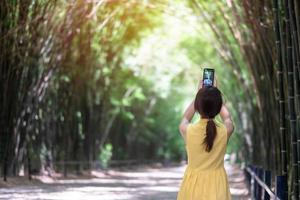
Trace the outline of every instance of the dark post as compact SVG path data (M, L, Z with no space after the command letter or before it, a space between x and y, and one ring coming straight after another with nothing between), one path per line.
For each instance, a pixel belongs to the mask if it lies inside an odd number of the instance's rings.
M31 180L32 180L32 173L31 175L32 171L31 163L31 159L30 148L29 150L30 147L28 143L27 148L27 157L28 171L28 179Z
M255 180L253 176L251 174L250 188L251 186L250 190L251 194L251 198L255 197ZM251 171L255 173L255 167L251 165L250 167Z
M259 186L255 178L253 178L254 180L254 195L255 199L258 199L258 191L259 189L258 188ZM255 166L254 168L254 172L257 177L258 174L258 169L259 171L258 167Z
M287 191L286 187L287 185L287 183L286 176L277 176L276 179L276 188L275 195L281 200L287 200L287 196L285 191Z
M264 173L264 181L266 185L270 188L271 188L271 171L267 170L265 170ZM266 200L270 200L270 196L265 190L264 193L264 198L262 199Z
M247 168L245 168L244 171L245 176L249 185L251 184L251 175L247 170ZM247 166L250 168L250 165Z
M63 165L64 177L67 177L67 163L66 162L68 161L63 161Z
M257 189L257 199L262 199L262 186L261 185L257 183L258 188ZM257 175L261 181L262 179L263 181L263 173L264 175L263 171L264 172L262 168L260 167L258 167L257 170Z

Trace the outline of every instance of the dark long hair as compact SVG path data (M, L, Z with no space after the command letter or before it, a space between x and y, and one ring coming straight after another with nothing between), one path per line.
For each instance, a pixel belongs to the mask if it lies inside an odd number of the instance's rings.
M214 141L216 137L217 132L215 123L213 120L218 113L220 112L223 102L221 92L215 87L208 87L206 88L201 88L198 92L195 99L194 106L195 110L201 115L201 118L207 118L208 120L206 128L206 136L203 142L205 146L205 151L210 152L213 147Z

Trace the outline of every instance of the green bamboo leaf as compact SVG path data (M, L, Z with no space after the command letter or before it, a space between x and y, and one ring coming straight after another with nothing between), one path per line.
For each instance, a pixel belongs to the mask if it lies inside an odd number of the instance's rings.
M131 106L131 104L130 99L127 98L123 98L122 101L122 105L126 107L127 106Z
M136 89L133 95L136 99L141 100L145 100L146 98L144 94L143 93L142 88L137 88L139 89Z
M70 82L70 77L69 77L65 75L63 75L62 77L61 75L61 80L65 82Z
M123 112L123 113L125 117L126 118L130 120L133 120L135 118L133 114L131 112L127 111Z
M117 106L119 106L123 103L121 101L113 97L110 97L110 101L112 105Z

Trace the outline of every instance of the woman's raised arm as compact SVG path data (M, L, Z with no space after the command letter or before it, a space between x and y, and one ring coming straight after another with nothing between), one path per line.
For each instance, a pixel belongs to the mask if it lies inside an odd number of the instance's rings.
M182 136L185 138L186 130L188 124L189 124L193 117L195 112L194 105L194 99L187 108L184 113L183 117L179 126L179 130Z
M186 130L188 124L189 124L193 117L195 113L194 104L194 99L189 105L185 111L179 126L179 130L181 135L182 135L184 139L185 138ZM202 84L203 82L204 81L200 80L197 88L198 89L197 91L198 93L198 90L202 88Z
M222 119L224 124L226 127L228 135L228 139L230 137L234 130L234 126L231 118L231 115L227 107L223 104L222 109L221 107L220 115Z

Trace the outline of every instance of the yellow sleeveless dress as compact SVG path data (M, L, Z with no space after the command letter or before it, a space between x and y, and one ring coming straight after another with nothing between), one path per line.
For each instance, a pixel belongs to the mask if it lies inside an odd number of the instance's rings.
M188 160L188 164L183 177L177 197L177 200L231 200L231 195L230 193L227 175L224 166L224 158L226 150L227 140L227 131L225 126L220 123L216 123L217 127L217 135L214 141L213 147L210 152L206 152L203 144L202 143L206 134L207 119L200 119L200 120L187 126L185 147L187 152Z

